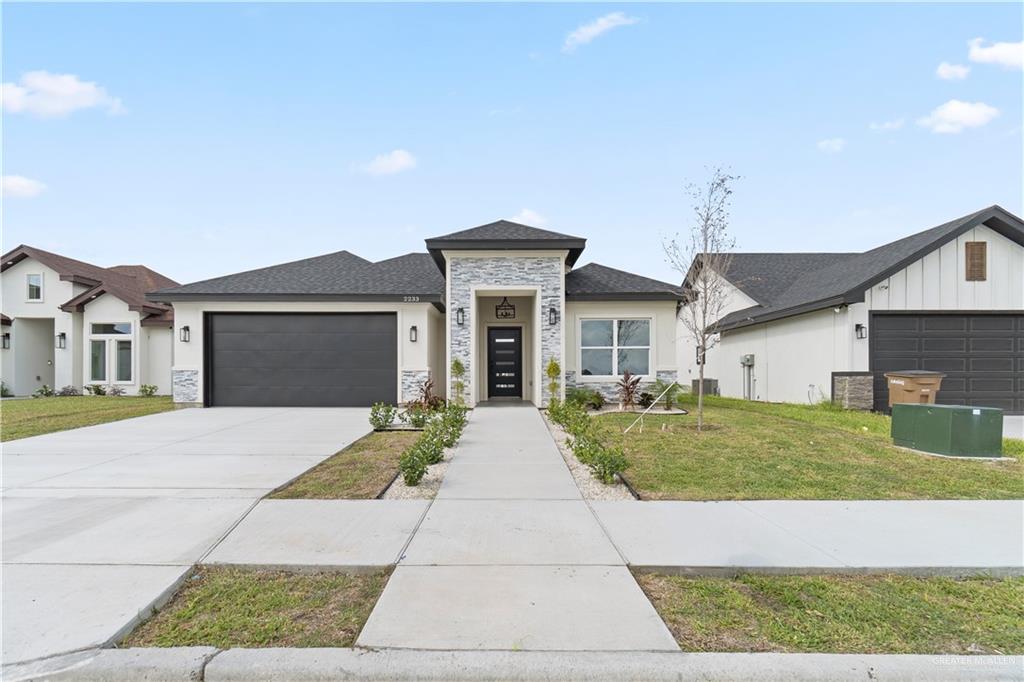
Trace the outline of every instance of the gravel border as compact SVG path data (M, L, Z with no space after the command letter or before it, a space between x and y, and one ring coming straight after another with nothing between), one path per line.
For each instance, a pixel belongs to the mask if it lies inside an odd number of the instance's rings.
M400 474L379 499L391 500L398 499L433 499L438 492L449 464L454 454L454 448L450 449L446 448L443 453L443 461L429 466L426 473L420 483L416 486L407 486Z
M552 422L545 411L541 411L542 417L577 485L584 499L593 500L610 501L637 500L621 481L611 485L604 484L594 477L589 468L578 460L567 445L568 436L562 427Z

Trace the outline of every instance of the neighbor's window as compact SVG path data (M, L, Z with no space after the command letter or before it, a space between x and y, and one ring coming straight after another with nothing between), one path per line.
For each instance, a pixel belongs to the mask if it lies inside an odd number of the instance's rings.
M42 294L43 278L42 274L27 274L27 299L30 301L42 301Z
M582 376L620 376L627 371L637 375L650 375L650 319L589 319L581 321L580 350Z
M966 266L966 281L986 281L987 277L987 242L965 242Z
M90 343L90 377L91 381L106 381L106 367L107 345L105 340L92 340Z
M90 327L91 331L90 348L90 379L95 382L105 382L109 380L107 366L113 367L113 381L128 383L132 382L133 358L133 344L131 339L122 337L132 335L132 323L93 323Z

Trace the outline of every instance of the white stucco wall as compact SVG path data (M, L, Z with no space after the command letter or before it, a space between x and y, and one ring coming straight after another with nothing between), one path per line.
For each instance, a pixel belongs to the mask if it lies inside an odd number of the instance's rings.
M140 338L145 349L145 358L142 377L143 383L156 385L158 395L170 395L172 391L171 375L173 344L173 330L167 327L141 326Z
M401 374L405 371L429 371L431 367L430 350L433 346L429 339L432 330L436 330L437 323L431 324L431 311L435 308L429 303L365 302L333 302L275 301L261 302L229 301L179 302L174 303L175 325L173 337L174 370L188 370L197 372L197 384L200 388L200 400L202 388L205 384L203 373L203 342L204 334L203 313L208 312L279 312L302 313L333 312L395 312L397 321L398 361L399 372L397 391L402 401ZM180 327L190 326L190 343L180 341ZM417 325L417 342L411 342L409 330L412 325Z
M585 382L589 379L579 374L580 357L579 338L580 321L585 318L650 318L652 322L651 337L651 375L647 378L654 379L656 371L675 371L677 367L677 350L676 346L677 326L676 312L677 306L675 301L571 301L566 303L565 346L565 359L563 371L575 373L577 382Z

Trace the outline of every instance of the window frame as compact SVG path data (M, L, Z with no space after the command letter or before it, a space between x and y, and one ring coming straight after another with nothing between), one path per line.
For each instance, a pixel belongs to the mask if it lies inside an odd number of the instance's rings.
M45 277L43 272L27 272L25 275L25 303L43 303L45 296ZM39 298L31 298L30 293L31 286L30 279L32 277L39 277Z
M578 316L576 327L577 335L576 339L577 381L590 382L597 382L618 381L623 376L619 373L619 351L631 349L637 350L644 349L648 350L648 373L633 376L640 376L642 380L652 380L656 375L656 370L654 366L654 356L656 332L654 316L632 315L619 316L597 315ZM649 340L647 346L619 346L619 325L620 321L648 321ZM589 349L602 350L610 350L612 357L612 375L583 374L582 352ZM588 321L610 321L612 325L612 346L583 346L583 323Z
M138 357L137 352L136 326L133 321L121 320L106 322L89 322L88 346L89 350L88 360L89 374L89 379L86 383L94 385L132 385L136 383ZM92 357L91 350L93 342L104 342L105 379L101 380L92 378ZM129 380L117 380L119 366L118 361L118 342L126 342L130 344ZM129 333L92 333L93 324L112 325L128 325L130 329Z

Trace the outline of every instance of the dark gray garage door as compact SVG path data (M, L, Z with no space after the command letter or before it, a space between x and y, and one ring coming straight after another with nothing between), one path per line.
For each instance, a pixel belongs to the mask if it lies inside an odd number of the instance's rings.
M885 314L872 314L870 367L874 373L874 397L876 410L887 409L888 394L884 372L917 369L946 372L937 400L938 403L998 407L1011 414L1024 414L1024 314Z
M207 403L219 406L367 406L377 402L396 403L397 381L397 327L395 314L216 314L206 316L207 370Z

